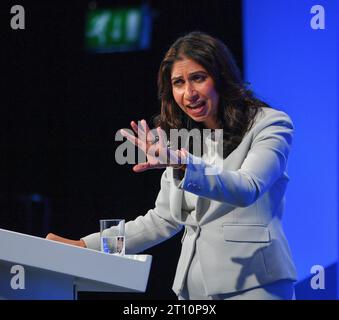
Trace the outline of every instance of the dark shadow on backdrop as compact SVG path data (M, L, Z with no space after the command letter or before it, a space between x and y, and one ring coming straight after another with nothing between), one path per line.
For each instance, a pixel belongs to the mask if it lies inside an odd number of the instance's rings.
M160 171L149 172L137 175L131 171L131 166L118 166L114 159L114 152L119 143L114 141L114 134L119 128L128 127L131 120L149 119L159 111L156 82L158 68L164 54L177 37L193 30L206 31L223 40L230 48L242 69L241 1L235 0L188 1L176 0L145 1L152 7L154 19L151 47L148 51L94 55L86 53L84 49L84 18L88 8L86 1L53 2L40 0L36 1L19 1L26 9L26 30L13 31L10 27L10 8L14 3L1 1L1 71L5 86L1 93L0 142L1 153L0 168L0 227L44 237L47 229L66 237L76 238L98 230L99 218L124 217L128 220L134 218L152 208L159 188ZM141 298L167 299L175 297L170 289L180 251L180 235L146 252L153 255L154 259L147 293ZM98 1L98 6L139 4L144 1ZM48 199L48 210L45 203L29 202L36 193L42 199ZM115 298L115 294L90 294L87 298Z

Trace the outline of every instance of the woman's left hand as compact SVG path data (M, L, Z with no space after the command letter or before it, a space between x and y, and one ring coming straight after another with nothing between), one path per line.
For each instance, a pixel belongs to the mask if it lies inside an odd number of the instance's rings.
M133 120L131 123L131 127L136 135L134 135L123 129L120 130L121 134L145 153L147 160L146 162L137 164L132 168L137 173L152 169L161 169L170 166L177 168L182 166L183 163L186 156L186 150L183 149L174 151L168 147L164 131L160 127L156 128L156 135L150 130L145 120L140 120L138 126Z

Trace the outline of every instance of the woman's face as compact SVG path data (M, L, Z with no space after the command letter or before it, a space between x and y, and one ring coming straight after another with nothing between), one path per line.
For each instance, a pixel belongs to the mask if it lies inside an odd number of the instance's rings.
M218 128L219 123L217 120L217 111L219 99L219 95L216 91L213 79L204 68L193 60L185 57L183 60L176 61L173 65L171 76L172 90L173 96L176 102L185 113L196 122L202 122L206 128L214 129Z

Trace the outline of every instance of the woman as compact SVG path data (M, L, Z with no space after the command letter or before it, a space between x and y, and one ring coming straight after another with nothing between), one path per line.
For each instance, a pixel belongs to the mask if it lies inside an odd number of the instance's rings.
M251 91L247 89L241 79L239 71L229 51L222 42L202 32L192 32L176 41L170 48L161 64L158 79L159 94L161 101L161 114L156 118L157 134L150 130L144 119L138 124L132 120L131 126L135 134L122 130L122 134L144 151L148 161L134 166L133 171L138 172L158 168L166 168L161 179L161 187L154 208L126 224L126 253L138 253L169 238L185 227L181 253L173 285L173 289L180 299L293 299L293 283L296 279L296 272L286 238L282 229L281 220L284 207L284 196L288 180L286 167L292 139L293 127L291 120L285 113L273 109L254 97ZM173 150L171 139L166 143L173 129L187 129L202 133L202 143L208 146L203 151L193 152L191 142L184 141L186 149ZM48 238L96 249L100 248L99 233L84 237L79 241L69 240L50 234ZM222 151L217 153L209 152L215 147ZM221 139L217 139L216 132L222 132ZM203 132L209 128L207 136Z

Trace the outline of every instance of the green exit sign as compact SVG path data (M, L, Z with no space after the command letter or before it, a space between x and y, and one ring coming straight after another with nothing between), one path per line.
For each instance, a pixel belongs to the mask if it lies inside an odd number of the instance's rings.
M141 7L122 8L112 9L98 9L90 10L87 15L86 26L86 46L88 50L102 52L125 51L145 49L149 46L150 38L150 25L151 17L147 6L143 6Z

